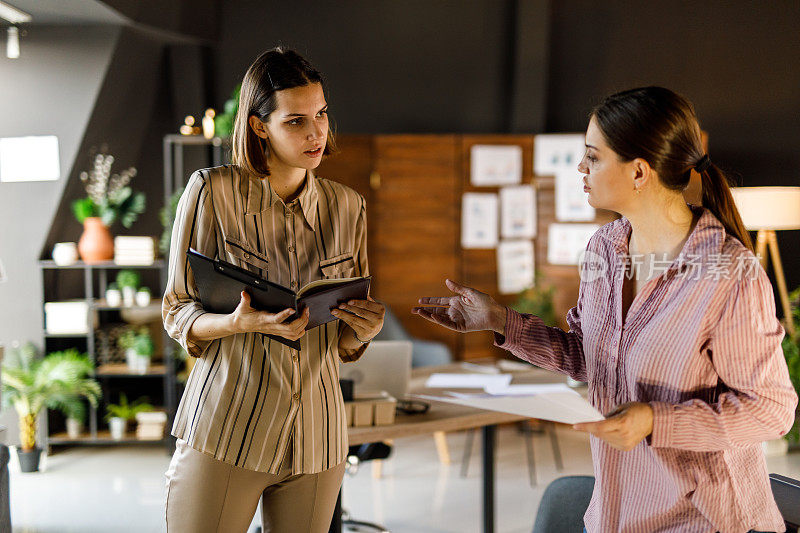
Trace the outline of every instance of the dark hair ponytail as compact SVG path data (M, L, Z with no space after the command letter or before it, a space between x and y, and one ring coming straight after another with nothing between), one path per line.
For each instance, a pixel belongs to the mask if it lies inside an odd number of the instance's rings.
M702 205L710 210L722 223L726 231L742 242L749 250L754 251L752 241L735 204L726 175L712 162L707 169L700 173L702 180Z
M624 162L642 157L655 170L661 183L670 190L683 191L688 187L692 170L696 169L702 176L702 204L712 212L722 224L727 232L742 242L748 249L753 250L752 242L736 207L726 178L720 169L711 163L703 149L700 128L692 104L681 96L663 87L645 87L625 91L609 96L591 113L609 146Z

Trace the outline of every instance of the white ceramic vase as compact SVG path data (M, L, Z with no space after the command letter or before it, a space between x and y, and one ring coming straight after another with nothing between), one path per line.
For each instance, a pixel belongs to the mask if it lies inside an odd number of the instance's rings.
M66 428L69 439L78 439L82 431L82 422L78 420L71 418L67 418L66 423Z
M137 305L143 307L149 305L151 300L151 293L146 290L140 290L136 292L135 299Z
M135 302L136 290L132 287L122 287L122 297L124 305L127 307L133 306Z
M121 292L117 289L107 289L105 295L107 305L113 307L119 307L122 302L122 297Z
M127 424L125 418L116 417L112 417L109 421L109 426L112 439L119 441L124 439L126 426Z
M78 253L77 244L73 242L60 242L55 244L52 254L53 261L59 266L66 266L74 264L78 259Z

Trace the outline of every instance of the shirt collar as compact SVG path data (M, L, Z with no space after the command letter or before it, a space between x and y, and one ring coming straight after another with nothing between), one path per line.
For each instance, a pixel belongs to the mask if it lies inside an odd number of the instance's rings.
M698 221L685 243L681 251L669 268L676 268L685 264L691 264L699 258L717 255L721 253L726 236L726 232L723 225L710 210L698 205L687 204L694 214L699 215ZM627 256L629 249L629 240L632 228L628 219L622 217L614 229L605 236L611 243L614 249L620 256Z
M249 179L245 215L253 215L277 207L285 208L287 206L272 187L268 179L250 174ZM316 178L312 171L308 171L303 188L297 200L300 204L304 217L312 230L315 228L318 196Z

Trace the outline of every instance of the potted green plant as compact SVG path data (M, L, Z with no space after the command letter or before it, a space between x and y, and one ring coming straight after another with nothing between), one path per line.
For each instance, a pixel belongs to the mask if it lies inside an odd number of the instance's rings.
M135 295L135 301L138 306L144 307L150 304L151 298L151 290L147 287L140 287L137 291Z
M125 350L126 356L126 360L129 370L134 373L143 374L147 373L150 361L155 349L153 340L146 326L143 326L137 329L131 328L125 331L119 338L117 342L120 347Z
M134 192L129 185L131 179L137 175L134 166L117 174L111 174L114 157L109 154L100 153L94 156L91 170L80 173L80 179L84 183L87 196L72 202L73 212L78 222L84 225L84 232L78 244L78 250L83 260L88 263L95 263L113 259L114 253L113 241L109 228L118 220L128 229L145 209L145 195L141 192Z
M117 440L122 440L128 428L128 424L135 420L137 414L141 412L146 412L153 411L154 407L148 403L147 397L141 397L129 403L126 395L122 393L118 404L108 404L106 408L107 412L105 418L109 425L112 439Z
M796 331L794 335L791 335L787 332L782 342L782 346L788 369L790 378L796 392L800 395L800 331ZM795 324L800 326L800 286L789 294L791 313ZM785 437L793 448L800 447L800 405L797 411L794 425Z
M516 301L511 306L511 308L521 313L531 314L540 317L546 325L555 327L558 323L555 312L553 298L555 288L550 285L543 285L542 276L538 270L535 274L535 281L534 285L519 294Z
M15 408L19 417L21 449L19 456L21 469L25 472L37 471L42 450L37 447L36 432L38 417L45 407L63 412L69 417L85 417L84 399L88 400L92 405L96 405L101 393L99 384L89 376L93 372L94 367L88 356L75 349L49 353L44 358L38 358L36 349L31 342L22 347L10 350L3 365L2 381L3 399Z
M105 292L105 298L107 306L115 307L119 307L122 302L122 296L117 284L112 282L108 286Z
M238 107L241 87L239 83L234 89L230 97L224 104L222 113L217 113L214 118L215 132L218 137L228 137L232 134L234 121L236 115L238 111Z
M136 291L140 284L140 275L135 270L123 269L118 272L116 279L116 284L122 292L122 297L124 305L129 307L134 305Z
M159 250L164 257L168 257L170 248L172 231L179 201L182 194L185 188L181 188L174 192L165 206L163 206L159 213L159 217L163 228L162 234L159 243Z

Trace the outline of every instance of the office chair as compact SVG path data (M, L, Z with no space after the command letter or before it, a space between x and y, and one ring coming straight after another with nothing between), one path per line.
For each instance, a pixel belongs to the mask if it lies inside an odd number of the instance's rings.
M787 529L787 533L797 533L800 528L800 481L777 474L769 474L770 483L774 498L785 523Z
M581 533L584 528L583 518L591 499L595 480L593 476L567 476L556 479L549 484L543 495L538 508L534 526L533 533Z
M346 472L351 475L355 475L361 463L373 460L380 460L388 458L391 455L392 447L387 444L380 442L375 442L354 446L350 446L348 454ZM352 531L374 531L380 533L390 533L384 526L374 523L353 519L346 510L342 510L342 527L350 529Z

